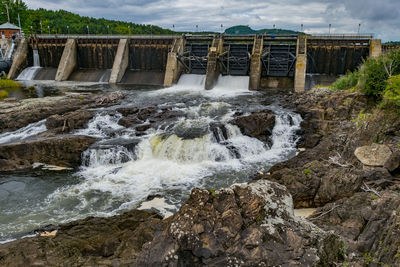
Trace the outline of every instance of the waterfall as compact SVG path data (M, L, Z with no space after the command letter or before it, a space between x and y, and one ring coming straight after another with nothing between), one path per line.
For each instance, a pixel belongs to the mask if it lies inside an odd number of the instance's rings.
M37 72L41 69L40 64L40 60L38 50L33 50L33 62L34 66L33 67L29 67L23 70L19 76L18 75L17 80L24 81L30 81L35 79Z
M40 67L40 60L38 50L33 50L33 66L36 67Z
M47 130L45 123L46 119L38 122L27 125L27 126L12 132L7 132L0 134L0 144L4 144L8 143L21 141L33 136L37 135Z

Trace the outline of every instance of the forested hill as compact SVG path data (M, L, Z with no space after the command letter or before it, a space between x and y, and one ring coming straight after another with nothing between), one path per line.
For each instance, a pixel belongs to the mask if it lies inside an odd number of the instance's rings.
M63 10L54 11L41 8L37 10L28 9L26 4L20 0L2 0L0 7L0 22L2 23L7 22L7 15L5 5L8 4L10 16L10 22L18 26L18 14L20 15L21 25L24 32L28 34L32 32L39 33L49 33L67 34L68 32L71 34L87 34L89 29L89 34L105 34L109 33L114 34L172 34L173 31L156 26L131 23L127 22L103 19L98 19L89 17L85 17Z
M227 29L226 29L225 33L228 34L239 34L237 35L246 34L264 34L262 33L271 34L296 34L299 32L290 30L282 29L268 29L254 30L248 26L242 25L237 25L239 26L234 26Z

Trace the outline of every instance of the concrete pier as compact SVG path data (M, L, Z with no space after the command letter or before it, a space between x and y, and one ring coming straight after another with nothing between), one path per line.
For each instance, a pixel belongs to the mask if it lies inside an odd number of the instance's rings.
M114 61L109 83L115 84L120 82L124 75L129 64L129 39L121 39L119 42L118 48Z
M55 81L66 81L74 70L76 69L78 65L77 52L77 46L76 39L68 39L65 46L57 71L55 79Z
M182 54L184 50L185 44L185 42L183 38L178 38L180 39L175 39L174 43L168 55L167 63L166 68L164 80L164 87L169 87L178 82L181 74L182 73L184 68L182 64L178 61L178 54Z
M213 41L208 54L207 69L206 74L205 89L207 90L211 90L215 85L218 79L220 72L220 68L218 60L219 55L222 53L223 47L223 41L222 36L220 37L216 37Z
M370 55L368 55L372 58L376 58L379 57L382 53L382 43L380 39L371 39L370 42Z
M263 49L263 38L256 37L254 41L253 49L251 57L250 68L249 86L249 90L259 90L260 88L260 82L261 78L262 66L261 57Z
M21 39L19 43L17 43L17 49L15 53L13 58L13 62L10 70L8 74L8 78L11 79L16 79L20 73L21 73L24 68L28 67L28 40L26 39Z
M297 43L297 47L296 51L297 57L295 73L295 77L294 88L295 92L304 92L305 90L306 77L307 59L307 40L305 35L299 35L298 38Z

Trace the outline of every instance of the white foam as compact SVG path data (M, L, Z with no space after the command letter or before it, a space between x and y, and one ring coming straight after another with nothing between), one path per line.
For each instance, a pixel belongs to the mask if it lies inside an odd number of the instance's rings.
M235 97L239 95L248 94L253 94L256 92L248 90L249 80L249 76L224 76L220 75L217 82L215 87L210 90L205 90L205 83L206 77L205 75L189 74L183 74L177 84L171 87L159 90L155 92L149 93L154 95L165 94L187 93L190 94L199 94L206 97L215 98L226 98Z
M42 68L40 67L35 66L31 67L25 68L17 78L16 80L23 81L31 81L35 79L37 72Z
M12 132L8 132L0 134L0 144L4 144L14 142L21 141L33 136L37 135L47 130L45 123L46 120L41 120L41 121L27 125L27 126Z
M124 128L124 127L118 124L118 122L122 117L121 113L110 114L103 112L97 114L94 118L89 121L88 126L86 129L79 130L74 132L75 135L83 135L95 137L99 138L106 137L111 133Z

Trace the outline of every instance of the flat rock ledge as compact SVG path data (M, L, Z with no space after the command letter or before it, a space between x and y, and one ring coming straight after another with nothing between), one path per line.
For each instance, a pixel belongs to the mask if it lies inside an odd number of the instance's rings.
M386 162L391 158L392 152L390 148L388 146L374 143L373 145L367 146L358 147L355 151L354 153L358 160L360 160L364 165L371 166L380 167L384 166Z

